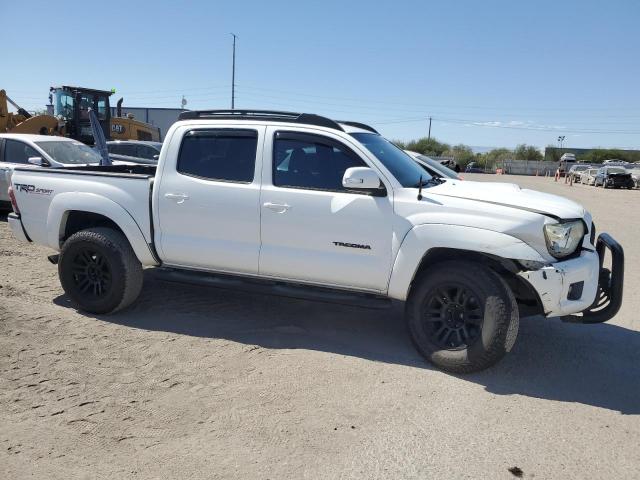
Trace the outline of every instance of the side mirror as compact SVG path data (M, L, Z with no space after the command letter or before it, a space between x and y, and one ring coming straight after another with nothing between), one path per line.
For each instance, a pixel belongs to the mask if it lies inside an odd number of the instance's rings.
M370 168L366 167L351 167L346 170L343 177L342 182L343 187L350 190L358 190L370 193L377 196L383 196L386 194L386 190L376 172Z
M42 167L50 165L48 161L47 161L41 157L37 156L38 157L29 157L28 159L28 163L38 166L42 166Z
M159 154L153 155L152 159L157 161L159 158Z

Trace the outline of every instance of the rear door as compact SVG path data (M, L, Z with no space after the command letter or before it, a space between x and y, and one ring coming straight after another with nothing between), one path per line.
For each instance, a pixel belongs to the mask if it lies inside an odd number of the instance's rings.
M355 144L347 144L342 139L326 134L310 134L300 130L268 127L263 158L263 185L260 203L262 208L260 274L264 275L317 284L363 290L384 291L388 282L391 260L392 222L392 202L390 196L376 197L362 192L348 191L342 186L342 178L346 169L351 167L368 166L359 153Z
M173 138L179 138L180 142L172 142L158 178L154 208L159 222L158 242L163 260L166 264L216 271L252 274L257 274L260 243L260 213L259 206L260 184L260 162L256 161L263 142L265 126L252 126L228 128L182 127L174 132Z
M41 157L43 156L32 147L26 143L15 139L0 139L0 201L9 201L8 193L8 189L13 168L17 166L25 166L30 165L27 158L34 157Z

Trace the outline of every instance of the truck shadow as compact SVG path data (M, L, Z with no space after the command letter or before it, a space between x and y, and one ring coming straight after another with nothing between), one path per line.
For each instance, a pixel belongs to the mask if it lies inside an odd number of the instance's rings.
M208 338L220 338L270 349L306 349L326 352L424 369L426 382L429 374L439 374L414 350L405 328L400 307L382 310L372 310L353 307L164 282L156 278L153 271L146 271L145 286L139 300L132 308L114 315L95 317L101 320L133 328ZM581 403L633 415L640 414L640 332L611 324L577 325L536 317L521 319L519 338L512 352L497 365L487 371L457 377L461 380L483 385L488 392L500 395L520 395L556 401ZM56 298L55 303L71 308L66 296Z

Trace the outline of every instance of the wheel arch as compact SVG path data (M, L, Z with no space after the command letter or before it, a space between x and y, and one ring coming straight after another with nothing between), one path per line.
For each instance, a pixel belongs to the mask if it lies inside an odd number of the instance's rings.
M516 260L545 261L542 257L531 247L520 240L505 234L477 228L451 225L421 225L411 230L402 242L395 260L389 282L388 296L404 302L408 297L414 282L422 274L439 263L451 260L464 260L482 264L501 276L510 287L516 298L522 314L532 314L542 312L541 303L535 289L516 274L524 268Z
M78 231L88 228L99 226L106 226L120 232L126 237L139 261L144 265L154 265L158 263L152 254L144 234L129 212L117 203L109 199L98 195L80 192L68 192L56 196L50 206L47 221L48 243L50 247L59 250L66 239Z

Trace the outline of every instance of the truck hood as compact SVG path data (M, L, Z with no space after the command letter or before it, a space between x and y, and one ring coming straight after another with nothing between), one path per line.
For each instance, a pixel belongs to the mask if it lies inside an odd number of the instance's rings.
M439 185L428 189L429 195L452 197L509 207L541 214L556 219L566 219L583 218L586 213L584 208L580 205L563 197L522 188L516 184L509 183L462 181L448 180Z

